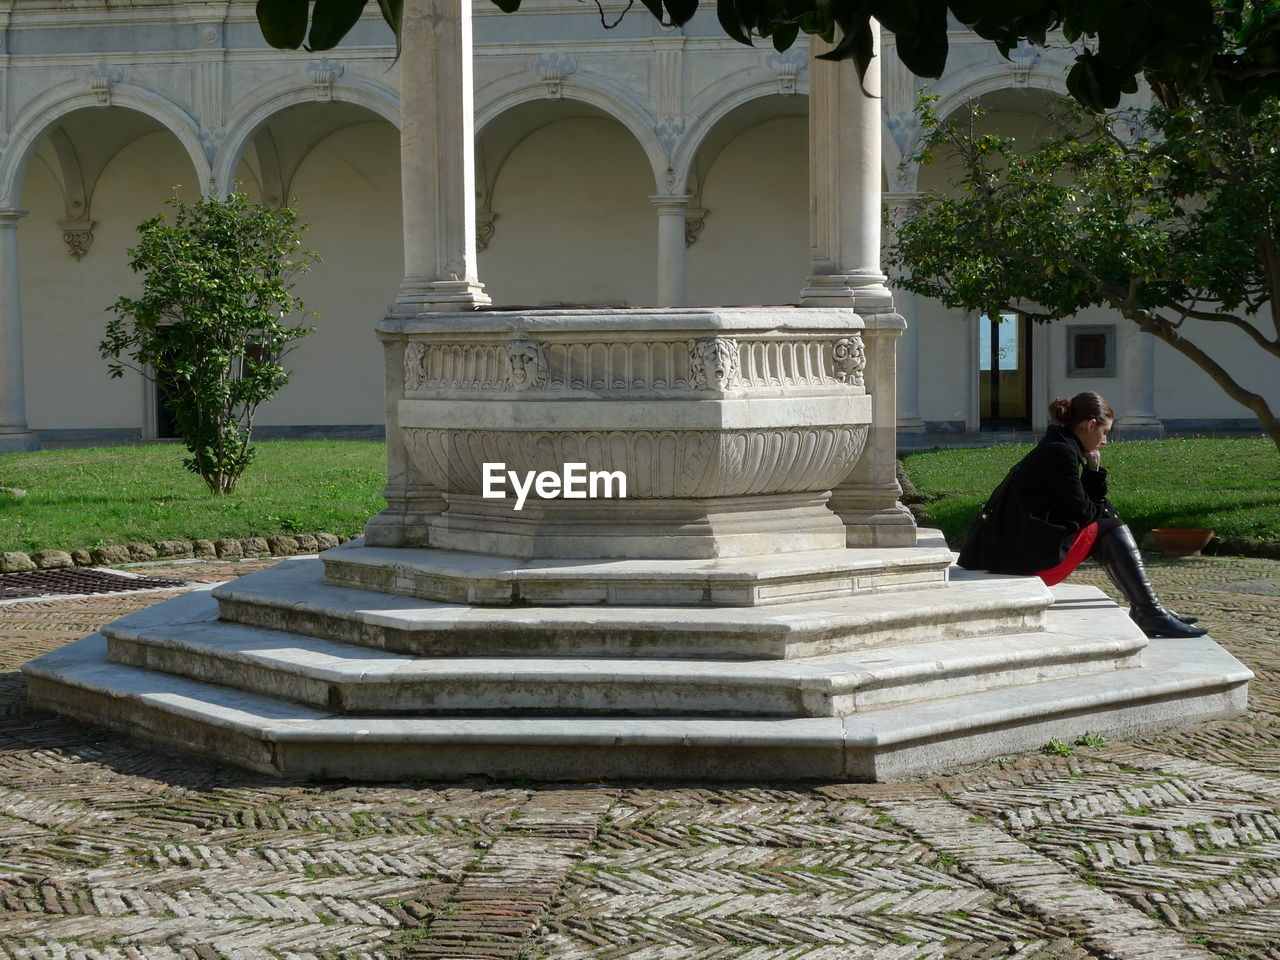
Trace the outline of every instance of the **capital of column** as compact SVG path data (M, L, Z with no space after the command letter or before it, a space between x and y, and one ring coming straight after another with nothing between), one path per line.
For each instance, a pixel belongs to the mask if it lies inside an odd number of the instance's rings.
M895 209L906 206L923 195L924 191L884 191L882 194L882 200L886 206Z
M683 215L692 200L692 195L653 195L648 198L650 202L656 206L660 215Z
M11 224L16 225L17 221L28 215L29 211L23 209L9 208L0 208L0 225L7 225Z

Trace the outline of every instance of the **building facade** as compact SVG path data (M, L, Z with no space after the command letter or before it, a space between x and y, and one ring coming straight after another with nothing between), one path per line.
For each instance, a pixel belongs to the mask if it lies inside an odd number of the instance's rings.
M161 210L166 198L241 189L270 203L290 202L311 225L305 240L323 259L297 290L319 314L316 332L288 357L294 381L258 415L263 433L332 432L375 435L383 428L382 356L371 328L393 298L404 272L399 169L399 76L392 38L373 7L339 49L322 54L274 51L263 43L250 2L2 0L0 21L0 450L29 448L43 441L163 436L166 422L154 388L137 374L111 381L98 351L109 304L140 286L127 263L137 224ZM495 304L640 306L796 303L808 268L807 51L744 47L724 37L712 10L675 29L634 8L611 30L577 0L531 0L524 12L507 16L485 0L475 5L476 178L480 277ZM898 346L899 432L1040 429L1049 398L1095 388L1110 398L1130 436L1162 429L1241 428L1255 423L1197 368L1117 315L1100 309L1046 328L1012 317L999 325L898 291L898 308L910 325ZM1018 50L1009 62L956 25L946 76L929 87L944 115L976 99L988 110L987 125L1023 139L1039 136L1046 104L1064 94L1069 52ZM921 84L898 64L886 35L883 75L883 187L889 213L923 190L946 187L948 169L911 162L920 133L913 110ZM1280 389L1246 339L1218 336L1212 350L1250 386L1280 402Z

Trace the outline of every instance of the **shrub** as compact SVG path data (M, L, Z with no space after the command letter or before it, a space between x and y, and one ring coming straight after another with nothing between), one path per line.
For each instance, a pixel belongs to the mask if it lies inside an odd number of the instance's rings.
M277 394L290 377L280 362L295 342L312 331L310 327L286 322L291 315L310 312L292 292L297 277L319 258L302 246L300 234L305 227L292 209L267 207L238 192L224 199L208 196L189 204L175 196L166 202L174 209L172 224L161 214L139 224L140 243L129 251L131 270L143 275L143 294L137 299L121 296L110 309L115 314L99 347L113 377L121 377L126 366L165 388L165 404L190 455L183 463L217 493L230 493L255 454L249 443L257 407Z

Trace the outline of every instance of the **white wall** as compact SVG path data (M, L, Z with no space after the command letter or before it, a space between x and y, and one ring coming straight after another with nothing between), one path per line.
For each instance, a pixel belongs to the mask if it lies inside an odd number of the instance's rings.
M310 225L303 235L304 244L315 250L323 260L301 278L295 292L319 316L308 321L317 328L284 361L293 372L291 382L258 414L259 425L347 425L380 424L383 420L382 348L372 328L395 299L404 272L399 177L399 134L391 124L377 121L347 127L321 141L302 163L290 186L290 203Z
M61 190L45 163L38 156L31 161L23 187L22 204L30 213L18 224L28 424L33 428L141 428L144 383L128 370L122 380L110 380L98 349L109 316L105 309L121 295L137 296L141 289L140 279L128 269L127 249L138 242L137 224L162 210L175 185L182 184L181 195L189 200L199 196L194 171L184 149L170 133L158 131L131 142L106 166L92 195L91 216L96 223L92 247L80 262L71 257L56 222L66 218Z
M495 179L492 201L496 229L487 249L479 254L479 275L495 305L557 303L624 303L629 306L653 305L656 298L657 211L647 199L656 190L648 161L635 139L620 123L599 118L581 117L552 123L534 131L513 150Z
M713 162L702 189L702 207L707 210L704 228L688 252L688 302L695 305L736 305L796 303L809 271L807 120L797 117L782 117L758 124L733 139Z

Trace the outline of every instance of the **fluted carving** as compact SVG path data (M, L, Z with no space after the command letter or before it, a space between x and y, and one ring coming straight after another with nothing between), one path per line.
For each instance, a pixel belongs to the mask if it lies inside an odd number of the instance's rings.
M523 337L513 341L427 342L411 339L405 349L407 392L532 390L561 391L653 391L834 386L863 387L862 368L866 363L859 336L838 339L762 338L706 338L695 340L536 341Z
M503 462L510 471L561 471L564 463L586 463L591 471L621 471L626 474L628 498L709 498L828 490L845 478L860 456L868 434L867 424L718 431L684 430L516 431L428 428L405 428L406 445L416 465L430 478L431 483L451 493L481 494L484 463Z

